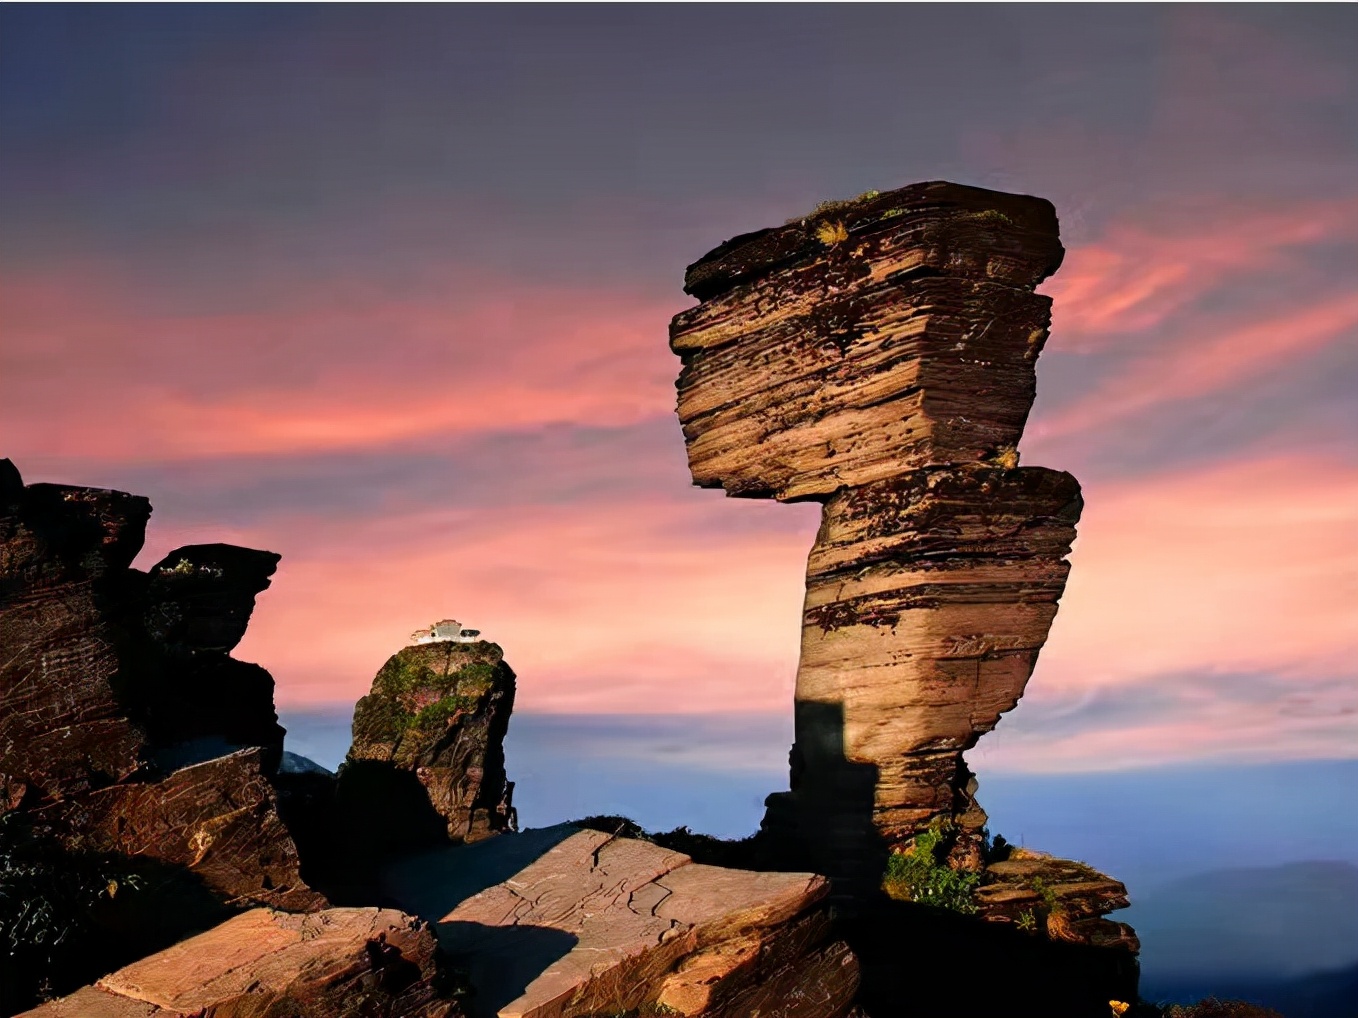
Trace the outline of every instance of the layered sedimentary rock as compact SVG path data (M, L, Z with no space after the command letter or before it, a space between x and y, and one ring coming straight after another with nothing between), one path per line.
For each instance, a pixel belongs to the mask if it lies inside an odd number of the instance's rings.
M451 850L443 859L417 859L405 864L388 890L395 897L464 898L436 923L436 933L454 965L467 971L475 991L467 1004L475 1018L573 1018L577 1016L650 1013L735 1018L761 1014L798 1018L838 1018L847 1012L858 982L857 963L845 944L832 938L823 899L829 887L823 878L805 873L761 873L696 864L686 855L647 842L566 826ZM464 897L455 888L440 889L440 869L466 892L468 875L509 871L509 877ZM521 846L539 847L517 872L506 866Z
M935 181L822 208L807 218L729 241L689 268L685 289L702 301L672 322L671 347L684 361L678 382L678 409L695 484L724 487L728 494L823 502L822 525L809 559L790 792L771 797L764 830L804 863L835 878L837 891L859 897L876 889L887 854L939 819L958 833L952 864L979 870L984 816L962 756L1020 697L1056 611L1081 505L1078 484L1066 473L1017 466L1017 445L1035 393L1035 362L1047 337L1051 302L1032 288L1059 266L1063 254L1053 207L1042 200Z
M514 827L512 784L506 780L503 745L514 700L515 678L498 645L481 640L473 643L442 642L408 646L391 657L377 674L370 692L355 705L352 746L340 771L338 797L341 808L353 827L368 829L392 848L444 840L474 841Z
M99 979L95 984L24 1013L21 1018L241 1018L269 1015L316 1018L350 1015L372 1018L453 1018L461 1012L436 991L435 942L427 926L394 910L372 908L331 909L302 916L261 908L241 914L212 929Z
M252 903L313 910L326 902L300 879L296 846L277 812L270 780L281 755L282 735L272 704L272 679L263 669L229 657L279 557L273 554L217 544L178 548L147 574L130 566L142 543L151 505L141 497L117 491L49 484L24 485L14 465L0 460L0 813L6 824L0 840L27 860L5 872L7 901L44 900L45 923L79 925L81 935L58 938L31 963L0 957L0 1001L8 1007L31 996L43 983L59 991ZM110 874L92 905L81 897L94 872Z
M1137 953L1140 944L1130 925L1101 918L1109 912L1129 906L1126 886L1083 864L1024 849L1015 849L1006 859L988 864L982 874L982 883L974 897L979 912L986 920L1044 934L1055 940L1124 948Z
M150 645L140 703L150 737L159 747L184 747L201 740L216 740L231 745L262 747L264 767L270 774L278 768L284 733L273 708L273 678L261 667L229 656L244 635L258 594L267 589L280 557L275 553L221 544L187 546L174 550L150 569L143 583L141 625Z
M125 778L140 768L146 733L128 715L120 649L127 641L112 615L131 563L140 549L150 511L148 500L127 493L47 484L25 485L8 459L0 462L0 813L27 801L56 799Z
M689 268L685 288L703 303L674 317L670 347L682 357L678 409L695 483L740 495L803 499L899 475L901 470L1012 455L1034 396L1034 363L1046 339L1051 301L1031 289L1059 265L1062 255L1053 208L1043 200L933 182L902 189L726 243Z
M146 574L130 566L143 543L151 506L145 498L111 490L48 484L24 485L12 463L0 461L0 690L0 812L24 801L33 804L60 799L127 778L145 766L168 761L168 767L195 757L191 744L263 748L266 771L276 769L284 736L272 704L273 679L262 668L230 658L253 608L255 594L266 587L279 556L221 544L178 548Z

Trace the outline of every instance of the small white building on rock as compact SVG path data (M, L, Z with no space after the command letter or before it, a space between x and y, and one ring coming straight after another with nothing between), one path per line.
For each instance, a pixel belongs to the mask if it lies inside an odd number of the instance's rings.
M410 641L412 645L448 642L471 643L481 639L480 630L463 628L459 621L446 619L411 634Z

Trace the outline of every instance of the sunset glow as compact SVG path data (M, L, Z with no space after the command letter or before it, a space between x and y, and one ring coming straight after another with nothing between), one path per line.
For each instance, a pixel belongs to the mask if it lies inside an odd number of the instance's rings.
M205 32L118 72L123 106L106 107L83 78L52 85L50 68L15 65L88 128L61 140L13 112L0 130L29 133L28 157L6 161L0 225L0 448L28 479L115 487L147 495L156 507L141 567L182 543L220 540L278 551L284 558L237 654L271 670L284 709L352 703L413 627L453 615L500 643L520 678L517 711L544 713L788 712L795 675L805 558L818 523L817 506L743 502L691 487L676 419L668 319L693 303L682 292L683 266L733 234L784 221L825 199L937 177L1041 195L1056 203L1069 252L1043 290L1056 302L1022 463L1071 470L1087 500L1066 594L1025 702L983 745L996 765L1043 770L1102 769L1171 759L1349 757L1358 750L1358 427L1352 381L1358 371L1358 204L1350 125L1339 114L1357 73L1319 33L1261 28L1242 10L1167 9L1155 13L1157 32L1025 29L1034 65L945 52L937 79L985 82L942 119L906 79L868 31L823 42L854 51L854 75L765 110L749 96L740 61L717 45L712 79L675 44L642 75L629 56L599 63L617 78L606 94L561 72L544 35L522 40L542 60L476 65L478 28L423 30L398 19L384 50L343 26L299 15L314 45L297 52L244 22ZM1275 94L1253 77L1259 60L1306 69ZM1103 87L1118 113L1094 112L1081 93L1107 69ZM185 98L213 94L220 118L195 119ZM1123 46L1163 46L1164 62L1122 60ZM466 81L443 64L441 46L465 47Z

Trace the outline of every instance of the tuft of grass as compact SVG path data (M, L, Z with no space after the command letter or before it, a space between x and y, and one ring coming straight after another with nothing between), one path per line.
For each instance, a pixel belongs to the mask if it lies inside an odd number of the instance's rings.
M974 900L974 893L980 882L980 874L953 869L946 862L947 851L956 833L955 823L950 819L933 820L927 829L917 834L906 849L892 853L888 860L882 884L883 889L891 898L944 908L964 914L975 914L978 910Z
M875 189L866 191L849 199L836 199L819 202L811 213L787 220L784 225L791 225L819 218L826 218L848 212L860 205L880 197L881 192Z
M1012 226L1016 225L1012 219L1000 211L993 209L988 209L980 211L965 213L958 218L991 226L1004 225Z
M1019 454L1015 446L1007 445L998 448L989 461L993 465L1005 470L1017 468L1019 461Z

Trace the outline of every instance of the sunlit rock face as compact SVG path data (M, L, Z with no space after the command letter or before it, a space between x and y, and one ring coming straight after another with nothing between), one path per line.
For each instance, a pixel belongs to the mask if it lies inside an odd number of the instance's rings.
M844 942L833 935L825 878L809 873L757 872L695 863L687 854L646 841L567 824L399 859L385 874L383 893L404 908L429 918L452 963L467 974L475 992L468 1005L472 1018L589 1018L605 1015L677 1015L712 1018L778 1015L787 1018L841 1018L849 1012L859 980L858 962Z
M850 894L876 889L886 854L941 817L959 831L953 862L978 869L984 814L974 801L975 783L961 757L1021 696L1057 609L1081 505L1078 483L1067 473L1018 466L1016 449L1035 394L1035 362L1047 337L1051 300L1032 291L1063 258L1054 208L1040 199L934 181L821 208L807 218L729 241L689 268L685 288L702 302L673 320L670 346L684 361L678 382L678 408L694 482L738 496L821 501L823 523L810 556L797 689L791 791L771 797L764 830Z

